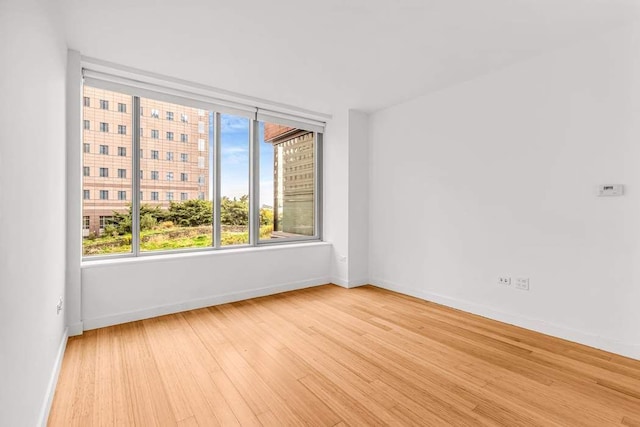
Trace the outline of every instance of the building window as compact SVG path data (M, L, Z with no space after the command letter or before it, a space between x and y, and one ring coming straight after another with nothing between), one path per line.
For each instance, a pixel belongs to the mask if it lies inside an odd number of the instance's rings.
M89 230L90 228L90 217L88 216L83 216L83 230ZM84 98L87 99L89 98Z
M86 153L90 153L90 144L88 143L84 143L83 146L83 152Z
M90 107L90 98L88 97L83 97L83 103L84 107Z
M181 135L181 142L183 142L187 143L188 141L188 135L183 133Z
M126 197L126 191L118 191L118 200L123 201L123 200L127 200Z
M188 115L184 113L181 113L181 122L186 123L188 123Z
M198 133L202 134L205 133L204 122L198 122Z
M173 152L166 152L166 160L169 161L173 161L174 157Z
M100 131L103 132L109 132L109 124L104 122L100 122Z
M127 155L126 152L126 147L118 147L118 156L125 157Z
M156 160L160 159L159 158L159 151L157 150L151 150L151 159Z
M189 181L188 180L188 174L183 172L184 173L181 173L180 181L185 182Z
M90 121L88 120L83 120L83 129L86 130L90 130Z
M109 225L113 223L113 217L111 216L99 216L99 227L100 229L104 229L107 225Z
M205 143L204 139L199 139L198 142L198 151L202 152L205 151Z
M174 133L172 132L166 132L166 140L168 140L172 141L174 138Z
M173 173L174 172L167 172L166 175L166 180L169 181L173 181L174 176Z
M174 113L169 111L167 111L166 114L166 120L171 121L175 120L174 119Z
M152 191L151 194L151 200L154 201L158 201L159 199L159 192L155 191Z
M99 153L103 155L108 155L109 153L109 147L106 145L100 145L99 148Z
M151 171L151 180L158 180L159 178L159 172L157 171Z
M151 117L154 118L159 118L159 110L155 109L152 109L151 112Z
M126 104L122 103L118 103L118 112L122 113L126 113L127 111Z
M201 156L199 156L198 159L198 168L203 169L205 168L205 158Z
M83 169L83 176L87 177L90 176L90 167L86 166L84 166Z
M203 192L199 192L198 195L198 200L205 200L205 193Z
M126 126L124 125L118 125L118 134L125 135L126 135Z
M118 171L118 178L125 179L127 178L126 169L123 169L119 168Z
M107 177L109 176L108 172L108 168L100 167L99 170L99 176L102 177Z
M100 100L100 109L107 110L109 109L109 104L108 100Z
M90 190L83 190L83 199L86 200L90 200Z
M140 106L140 116L144 116L143 111L144 111L142 106Z
M203 117L205 115L205 111L201 109L198 109L198 116Z
M159 139L159 131L157 130L152 129L151 132L151 138L154 139Z
M107 190L100 190L99 194L100 196L100 200L108 200L109 198L109 191Z
M143 196L143 192L141 190L139 194L140 201L144 200Z
M185 201L188 200L188 193L184 192L181 192L180 195L180 199L181 201Z
M186 153L181 153L181 161L184 162L188 162L188 154Z
M172 201L174 200L174 196L173 192L167 192L166 195L166 200L168 201Z
M140 158L142 159L144 157L143 154L143 149L140 149Z
M140 180L143 180L144 179L144 175L143 170L140 170L140 172L139 176Z
M199 175L198 178L198 184L200 185L204 185L205 183L205 179L204 175Z

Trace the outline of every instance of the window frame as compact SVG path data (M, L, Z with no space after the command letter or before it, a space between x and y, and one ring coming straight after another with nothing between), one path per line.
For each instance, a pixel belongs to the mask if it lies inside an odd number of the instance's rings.
M206 96L182 96L174 94L170 89L165 92L107 80L93 79L87 81L86 75L83 83L92 87L124 93L132 96L132 108L125 113L132 117L132 150L133 158L131 203L133 212L132 237L131 252L105 255L82 256L83 261L99 261L103 259L148 257L167 254L241 249L239 248L272 246L319 241L323 241L323 162L324 122L316 121L282 113L282 117L277 114L272 116L260 113L260 108L254 107L255 113L249 114L245 110L208 101ZM198 247L153 251L142 251L140 247L140 207L142 199L141 191L140 160L142 156L140 149L141 130L140 125L141 108L140 98L146 98L183 105L208 111L213 115L213 147L209 155L209 178L213 193L212 204L212 245L207 247ZM310 236L299 236L265 240L260 240L260 148L259 131L261 122L279 124L313 132L314 140L314 234ZM249 243L238 245L220 245L220 206L221 132L220 121L223 114L238 115L249 118L249 224ZM149 201L162 201L162 197L154 198L151 190ZM207 117L199 114L197 118ZM188 118L186 123L192 122Z

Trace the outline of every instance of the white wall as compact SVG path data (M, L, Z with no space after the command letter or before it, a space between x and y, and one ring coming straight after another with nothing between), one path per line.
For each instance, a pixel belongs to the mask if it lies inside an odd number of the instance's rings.
M32 426L40 423L45 415L52 380L55 376L60 347L64 340L64 314L56 315L56 306L59 296L64 296L65 240L65 84L66 46L59 33L57 24L51 20L45 4L29 0L0 2L0 156L0 302L2 306L0 313L0 426Z
M640 39L638 29L623 28L453 87L374 113L371 118L371 171L370 264L373 283L602 348L640 358ZM619 198L600 198L593 196L596 184L624 183L628 194ZM497 286L497 275L530 277L530 292Z
M369 123L367 114L356 110L349 110L349 117L349 208L348 239L349 247L348 267L349 269L349 287L367 284L369 279L369 164L369 146L368 129Z
M82 314L85 330L176 312L328 283L331 245L327 243L308 243L292 246L277 246L226 251L208 252L109 261L85 265L82 270Z

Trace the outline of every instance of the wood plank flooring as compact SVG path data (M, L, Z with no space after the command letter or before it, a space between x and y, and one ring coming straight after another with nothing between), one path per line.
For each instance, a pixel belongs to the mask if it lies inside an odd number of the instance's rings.
M640 426L640 362L370 286L350 290L328 285L90 331L69 340L49 420L49 426L120 426L311 425L315 426L414 425Z

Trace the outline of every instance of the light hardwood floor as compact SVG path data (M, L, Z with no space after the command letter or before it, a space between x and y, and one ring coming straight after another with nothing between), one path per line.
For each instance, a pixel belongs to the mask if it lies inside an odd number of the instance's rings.
M348 290L329 285L315 288L208 308L86 332L69 340L49 421L49 426L136 425L141 426L164 425L195 426L234 425L443 425L640 426L640 362L370 286Z

